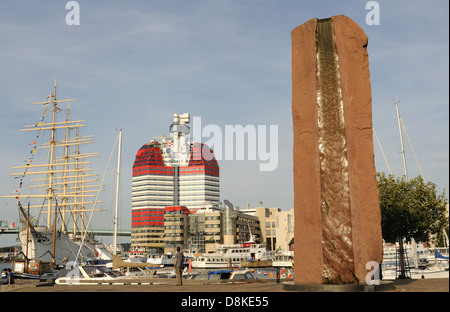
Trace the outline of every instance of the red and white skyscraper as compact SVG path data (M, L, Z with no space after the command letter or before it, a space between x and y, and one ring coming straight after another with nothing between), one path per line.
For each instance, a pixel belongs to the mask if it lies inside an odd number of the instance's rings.
M153 140L143 146L138 150L133 166L132 189L132 236L131 240L132 248L136 249L138 245L143 250L148 251L153 248L164 248L164 207L185 206L192 212L206 206L220 206L220 188L219 167L212 150L204 144L189 141L190 129L188 125L190 121L189 114L178 115L174 113L174 122L170 127L171 137L162 137L160 142Z

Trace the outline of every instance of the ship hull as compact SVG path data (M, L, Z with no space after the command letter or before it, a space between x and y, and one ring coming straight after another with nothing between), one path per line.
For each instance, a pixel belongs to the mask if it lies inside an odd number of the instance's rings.
M19 237L23 254L29 259L38 259L45 262L53 262L53 230L50 230L43 227L37 227L27 232L27 228L22 228L19 232ZM69 235L69 234L58 231L57 230L55 238L55 257L54 261L57 265L68 261L74 261L78 253L81 243L73 240ZM92 258L96 256L95 249L91 247L85 242L80 253L80 257L85 258Z

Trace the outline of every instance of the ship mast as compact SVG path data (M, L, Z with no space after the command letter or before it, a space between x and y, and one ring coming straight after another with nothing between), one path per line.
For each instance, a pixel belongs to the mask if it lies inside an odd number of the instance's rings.
M115 205L114 226L113 248L113 255L117 255L117 243L118 221L118 214L119 198L120 166L121 156L122 134L122 130L121 128L118 132L118 147L117 166L117 170L116 174L117 178L116 183Z
M397 99L394 103L396 108L397 116L399 131L401 146L402 151L402 155L404 170L404 177L407 182L408 180L407 168L406 161L405 151L404 147L403 138L401 126L401 118L399 112L398 104L398 100Z
M69 146L68 142L69 138L69 124L67 124L68 126L66 129L65 138L66 144L64 148L64 171L66 172L69 168L68 164ZM63 177L63 196L62 203L65 204L67 203L67 197L65 196L67 192L68 185L68 181L67 174L65 173ZM65 232L66 230L65 217L66 219L66 207L67 206L63 205L62 218L62 231ZM68 123L70 119L69 120L70 107L70 103L69 101L67 109L66 122Z
M52 111L51 132L50 147L49 154L50 152L49 165L48 185L47 194L48 194L47 201L47 228L50 229L51 225L51 211L53 195L52 191L53 183L53 159L54 155L55 135L55 118L57 105L56 98L56 78L54 88L52 95L53 100L52 103Z
M38 213L44 213L47 218L45 226L47 230L53 230L53 248L52 261L55 261L57 226L58 214L61 212L62 232L67 232L66 223L67 214L72 214L74 225L74 234L76 233L77 213L81 213L81 222L83 222L83 213L90 211L98 211L102 209L85 209L85 205L95 203L87 198L96 196L87 194L98 190L86 190L90 188L102 189L102 185L91 185L99 179L86 179L97 175L85 173L92 169L86 167L85 158L99 156L99 153L79 153L79 145L93 143L90 136L79 136L79 128L84 126L84 120L71 121L69 117L70 109L70 103L75 99L57 100L56 93L56 79L53 90L47 101L31 103L35 105L48 106L49 111L51 106L51 121L44 123L43 117L38 124L24 126L20 131L37 131L39 138L41 131L50 131L49 141L43 143L37 149L48 149L48 162L43 164L31 164L31 160L24 166L18 166L11 169L18 169L20 173L10 173L11 176L45 175L44 177L30 180L36 184L27 187L42 189L40 193L23 195L18 192L16 195L1 196L5 198L18 198L20 207L20 199L39 199L47 201L36 205L28 204L28 208L34 208L45 209ZM57 114L63 110L57 106L62 103L67 103L67 113L64 121L57 121ZM63 129L66 131L62 138L56 133ZM69 137L72 129L76 129L76 136ZM76 145L76 152L71 154L70 147ZM82 226L82 231L86 230Z

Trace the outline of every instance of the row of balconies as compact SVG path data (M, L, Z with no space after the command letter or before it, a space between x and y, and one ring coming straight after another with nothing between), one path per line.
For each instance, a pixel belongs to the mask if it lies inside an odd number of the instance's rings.
M158 191L156 192L164 191L168 192L169 191L173 191L173 187L172 185L168 186L157 186L153 185L151 186L133 187L132 190L132 194L134 193L145 192Z
M216 196L221 193L219 189L211 188L196 188L188 189L182 188L180 189L179 190L179 194L182 195L192 195L192 193L196 193L202 195L207 195ZM141 190L133 191L132 193L132 197L145 196L143 195L152 196L160 196L158 195L165 196L172 195L174 190L170 189L165 190L163 189L155 189L149 190L145 189L147 190Z
M168 182L172 182L173 184L174 178L173 176L140 176L138 177L133 177L132 180L132 184L138 184L150 182L152 183L159 182L164 183Z
M199 176L200 175L192 176L186 175L183 175L179 176L179 181L204 181L215 182L219 183L220 181L220 177L210 176L205 175Z

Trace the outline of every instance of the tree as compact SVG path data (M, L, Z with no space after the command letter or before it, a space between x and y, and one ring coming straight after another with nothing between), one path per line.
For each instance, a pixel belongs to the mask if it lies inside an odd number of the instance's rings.
M399 242L400 249L401 277L405 277L403 265L403 239L409 240L413 238L414 240L424 242L430 240L431 235L441 233L444 227L448 226L448 218L446 215L446 206L448 203L444 193L438 195L436 189L436 185L431 182L425 183L423 179L419 176L409 181L403 178L396 178L392 175L386 177L385 173L378 173L377 176L380 195L380 204L382 233L384 240L391 242Z

